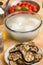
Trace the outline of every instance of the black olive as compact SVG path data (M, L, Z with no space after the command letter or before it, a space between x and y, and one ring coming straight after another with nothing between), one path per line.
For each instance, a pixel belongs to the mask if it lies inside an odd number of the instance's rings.
M34 54L33 53L29 51L30 55L29 53L29 57L31 54L32 60L28 61L26 59L26 55L27 55L26 53L25 57L21 51L20 52L22 56L23 61L27 62L28 63L32 63L34 60ZM27 51L27 53L28 53L28 52Z
M3 2L0 2L0 6L3 5Z

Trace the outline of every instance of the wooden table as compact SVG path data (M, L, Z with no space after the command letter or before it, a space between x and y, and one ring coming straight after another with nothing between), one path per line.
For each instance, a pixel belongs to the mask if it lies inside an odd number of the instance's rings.
M4 54L7 49L11 46L15 44L20 43L16 41L11 38L7 33L5 29L4 25L0 25L0 30L4 31L3 32L4 42L4 50L0 55L0 65L7 65L4 60ZM33 40L38 47L42 49L42 54L43 52L43 25L42 25L40 30L38 36ZM42 19L43 17L43 10L41 4L42 6L42 1L40 0L33 0L39 3L40 7L41 7L39 12L36 14L39 14ZM42 59L38 65L43 65L43 59ZM1 1L3 1L5 5L5 1L6 0L0 0ZM1 20L0 19L0 21L1 21Z

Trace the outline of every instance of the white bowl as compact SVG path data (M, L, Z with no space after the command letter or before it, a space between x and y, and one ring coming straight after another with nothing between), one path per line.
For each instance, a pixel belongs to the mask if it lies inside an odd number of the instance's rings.
M10 15L6 17L5 22L5 26L7 30L14 39L20 41L28 41L33 39L38 35L40 27L42 23L42 22L39 16L37 15L35 15L29 14L25 12L25 14L22 10L22 12L16 12L12 14L10 14ZM26 15L32 18L33 16L33 19L37 19L35 20L33 20L36 25L34 28L34 29L29 30L25 31L20 31L22 30L18 31L20 30L15 30L15 26L13 30L11 26L13 23L13 26L15 22L13 21L12 20L12 16L13 18L13 20L16 16L20 17L22 16L20 15L24 15L25 18ZM18 16L19 14L20 16ZM27 19L26 17L25 19ZM19 21L21 21L20 19ZM18 22L17 20L16 22Z

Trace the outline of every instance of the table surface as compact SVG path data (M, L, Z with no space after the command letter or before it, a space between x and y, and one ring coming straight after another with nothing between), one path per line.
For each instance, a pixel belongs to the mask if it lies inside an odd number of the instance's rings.
M15 44L20 43L16 41L11 38L7 33L5 29L4 25L0 25L0 30L4 31L3 32L4 42L4 50L1 54L0 52L0 65L7 65L4 60L4 54L9 47ZM33 40L38 47L42 49L42 54L43 52L43 23L42 25L39 32L38 36ZM36 14L39 14L42 19L43 17L43 13L42 4L42 0L33 0L39 3L40 7L41 7L39 12ZM42 59L38 65L43 65L43 59ZM0 0L1 1L3 1L5 5L5 1L6 0ZM1 21L1 20L0 19L0 21Z

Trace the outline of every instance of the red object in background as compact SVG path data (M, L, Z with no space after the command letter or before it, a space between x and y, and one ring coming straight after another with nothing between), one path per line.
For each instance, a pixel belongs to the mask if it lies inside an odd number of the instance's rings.
M19 12L18 11L19 8L16 8L16 11L15 8L17 6L21 7L20 11L27 11L28 13L32 13L35 12L33 13L37 12L37 6L32 4L28 2L20 2L19 4L18 2L16 6L14 5L9 8L9 13ZM22 10L23 6L25 8ZM26 9L27 8L29 9Z
M23 4L21 2L17 4L17 6L21 6Z
M37 7L35 5L33 8L34 13L35 12L37 12Z

